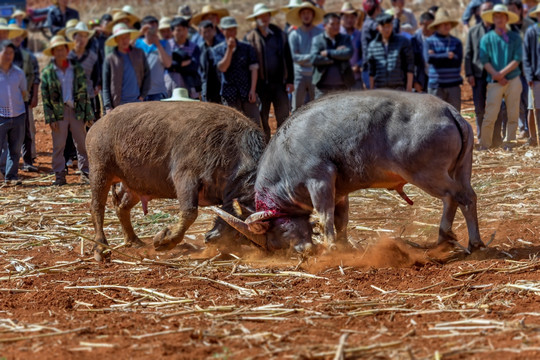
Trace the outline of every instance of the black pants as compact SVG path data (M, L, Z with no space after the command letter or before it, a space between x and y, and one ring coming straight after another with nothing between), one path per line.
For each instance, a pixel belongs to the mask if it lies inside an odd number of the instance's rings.
M29 107L29 103L25 103L25 108L26 112L25 119L25 129L24 138L22 146L22 153L23 161L25 165L33 165L32 148L32 137L30 127Z
M288 95L284 84L271 84L258 84L257 89L257 93L261 102L260 109L261 122L266 138L270 140L271 132L269 122L269 116L271 104L274 108L274 112L278 129L288 117L290 108Z

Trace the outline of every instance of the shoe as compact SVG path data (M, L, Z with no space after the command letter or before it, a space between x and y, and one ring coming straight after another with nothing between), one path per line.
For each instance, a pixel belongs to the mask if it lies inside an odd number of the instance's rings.
M527 147L537 147L538 145L537 140L533 138L529 138L525 144L522 146Z
M65 165L66 165L66 168L72 167L73 165L73 161L72 159L68 159Z
M90 184L89 174L85 172L82 172L80 176L80 179L83 184Z
M529 138L529 132L524 130L520 131L520 132L517 137L519 139L524 139Z
M55 175L56 178L54 182L53 183L54 186L62 186L67 184L66 179L66 173L64 170L63 172L57 173Z
M5 180L5 184L8 186L15 186L22 185L22 181L17 179L14 179L10 180Z
M24 164L22 168L23 171L28 172L38 172L38 168L35 166L31 164Z

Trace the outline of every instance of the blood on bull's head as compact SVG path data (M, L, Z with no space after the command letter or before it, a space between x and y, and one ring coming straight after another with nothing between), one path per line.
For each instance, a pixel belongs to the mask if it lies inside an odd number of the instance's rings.
M304 253L311 251L312 247L312 227L309 221L309 215L301 216L286 216L274 211L262 211L251 214L245 221L241 220L217 207L212 207L213 211L230 225L244 235L254 243L259 246L269 251L286 250L293 249L297 252Z

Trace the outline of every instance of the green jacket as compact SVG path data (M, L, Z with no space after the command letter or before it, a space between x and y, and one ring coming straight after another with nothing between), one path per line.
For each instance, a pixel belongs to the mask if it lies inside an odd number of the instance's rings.
M62 92L62 88L55 69L54 63L52 60L43 71L41 75L41 89L45 120L47 124L58 121L62 121L64 117L64 106ZM70 62L74 72L73 97L75 108L75 118L84 122L90 122L94 120L94 115L89 98L87 94L87 85L85 73L81 66L75 62Z

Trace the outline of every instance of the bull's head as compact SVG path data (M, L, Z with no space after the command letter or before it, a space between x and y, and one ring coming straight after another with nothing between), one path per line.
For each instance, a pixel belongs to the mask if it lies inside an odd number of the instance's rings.
M214 212L230 225L244 235L254 243L263 248L272 251L287 249L291 248L300 253L310 252L312 246L312 229L308 215L292 217L284 216L273 211L264 211L253 213L244 221L232 215L217 207L211 207Z

